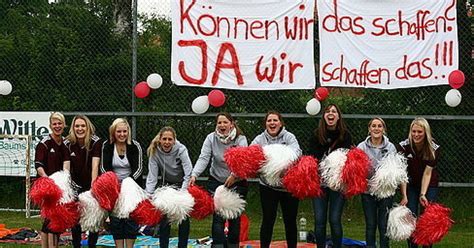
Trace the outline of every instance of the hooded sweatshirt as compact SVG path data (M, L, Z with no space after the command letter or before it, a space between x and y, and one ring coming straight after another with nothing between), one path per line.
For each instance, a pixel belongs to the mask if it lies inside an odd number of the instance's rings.
M373 145L371 142L370 136L363 141L364 142L359 143L357 147L364 151L367 155L371 161L371 167L369 171L368 178L370 179L374 174L378 164L387 154L392 153L396 153L397 151L395 146L389 141L388 137L384 136L383 135L382 143L378 146Z
M181 184L181 189L186 189L189 183L192 169L192 164L186 146L176 140L176 142L170 152L164 152L159 146L156 151L149 159L149 171L146 182L146 193L152 194L155 190L159 175L163 176L161 185L172 184Z
M277 136L274 137L269 134L267 130L255 137L251 144L258 144L262 146L262 147L267 145L274 144L279 144L286 145L292 149L296 153L298 157L301 156L302 152L300 148L299 144L294 134L288 131L283 127ZM260 177L260 183L268 187L282 191L286 190L282 187L277 187L269 186L265 179L262 177Z
M227 165L224 160L224 154L225 150L231 147L238 147L247 146L248 144L246 137L243 135L238 136L227 144L221 142L215 132L211 132L206 138L203 144L200 155L198 159L192 172L192 176L197 177L205 170L209 163L211 163L210 170L210 175L223 184L230 175L230 171Z

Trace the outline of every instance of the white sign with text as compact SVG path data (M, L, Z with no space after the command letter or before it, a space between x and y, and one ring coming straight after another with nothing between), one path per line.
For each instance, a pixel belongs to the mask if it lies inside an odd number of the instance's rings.
M456 7L456 0L439 0L435 1L427 0L414 1L408 0L319 0L317 5L318 13L320 45L320 81L322 86L392 89L439 85L448 84L448 74L458 68L458 49Z
M35 147L42 138L50 133L49 124L49 112L0 112L0 134L19 135L32 135L33 143L30 148L31 176L37 175L34 169L34 161ZM12 139L0 139L0 176L25 176L26 170L26 140Z
M246 90L312 89L315 87L315 76L313 51L314 8L314 0L217 0L181 0L172 2L172 59L171 78L174 83L181 86L192 86Z

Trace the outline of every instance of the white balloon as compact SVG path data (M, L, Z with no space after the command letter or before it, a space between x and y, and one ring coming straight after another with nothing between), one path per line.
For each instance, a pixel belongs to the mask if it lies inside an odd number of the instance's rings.
M320 103L316 98L313 98L307 102L306 106L306 110L309 115L316 115L320 112L321 108L321 104Z
M197 114L202 114L206 112L209 108L209 102L207 94L202 96L200 96L193 100L192 105L192 111Z
M156 73L153 73L148 76L146 81L149 87L153 89L157 89L161 87L163 82L162 76Z
M10 82L6 80L0 80L0 94L3 95L9 95L12 91L12 86Z
M455 107L459 105L462 99L462 96L460 92L456 89L452 89L448 91L445 97L446 104L451 107Z

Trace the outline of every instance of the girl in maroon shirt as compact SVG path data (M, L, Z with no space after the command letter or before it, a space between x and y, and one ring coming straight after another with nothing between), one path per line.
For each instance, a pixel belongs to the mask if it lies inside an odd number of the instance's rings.
M79 193L85 192L91 188L91 184L97 178L100 159L102 143L99 137L95 135L95 128L91 121L85 116L79 115L74 117L69 132L69 134L65 143L69 151L71 163L71 175L72 179L79 187ZM81 239L82 230L81 226L78 224L72 228L73 247L76 248L81 247ZM92 248L96 247L98 237L98 233L90 232L88 238L88 246Z
M43 177L47 177L56 172L62 170L69 170L70 165L69 158L69 154L63 140L62 134L65 127L65 118L63 114L59 112L52 112L49 118L49 127L53 131L37 145L35 153L35 166L38 176ZM42 248L51 247L58 247L59 234L53 232L48 228L49 220L45 219L40 233L41 235L41 244Z
M411 210L413 214L418 215L419 205L426 206L430 202L436 201L438 192L438 173L436 168L439 157L439 145L435 143L431 133L431 129L426 119L418 117L413 120L410 126L410 131L407 140L400 142L397 150L406 156L408 164L408 173L409 181L407 189L407 194L408 200L407 207ZM408 247L419 247L409 239L408 243ZM405 190L402 186L402 191Z

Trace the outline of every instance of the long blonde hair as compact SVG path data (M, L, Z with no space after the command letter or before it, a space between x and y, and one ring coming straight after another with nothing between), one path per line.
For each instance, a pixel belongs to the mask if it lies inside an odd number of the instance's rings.
M125 124L127 128L128 134L127 140L127 144L130 145L131 143L131 130L130 126L128 122L125 118L119 118L115 119L109 128L109 140L110 144L112 144L116 142L115 136L115 132L117 128L118 124Z
M151 157L155 153L157 149L160 144L160 139L164 132L170 132L172 133L175 140L176 140L176 133L175 129L169 126L164 126L166 127L161 128L157 135L154 137L149 146L147 149L147 153L148 157Z
M89 118L84 115L78 115L73 118L73 119L71 123L71 126L69 130L69 134L68 134L67 138L72 144L76 144L78 141L74 131L74 127L76 120L81 119L85 121L86 125L86 132L84 140L84 146L87 150L91 149L90 145L91 143L92 137L95 133L95 127L89 119Z
M409 135L409 141L410 145L414 152L415 151L420 152L421 155L423 159L428 160L434 160L435 158L435 150L433 146L434 141L429 123L426 119L421 117L416 117L412 122L410 126ZM414 149L414 145L413 138L411 132L414 125L420 126L420 127L424 129L425 133L425 138L423 142L422 146L420 150L416 150Z

